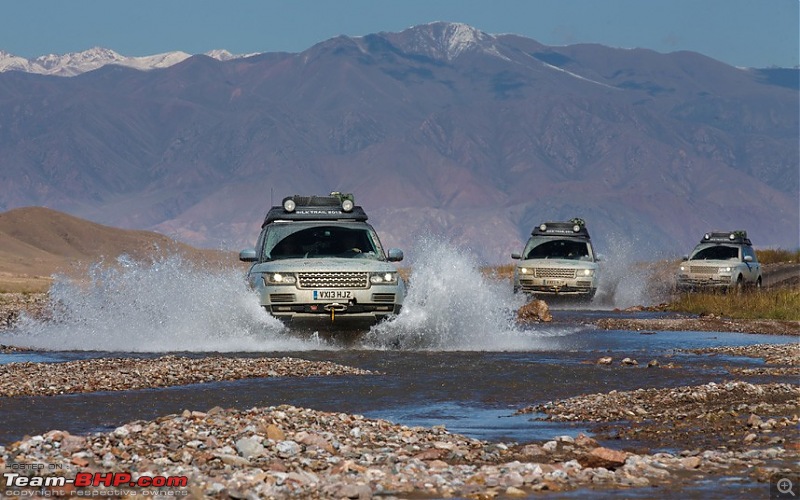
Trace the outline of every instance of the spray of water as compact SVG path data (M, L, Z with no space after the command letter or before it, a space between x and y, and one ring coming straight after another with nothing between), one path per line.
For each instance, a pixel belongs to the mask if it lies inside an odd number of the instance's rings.
M132 352L262 352L334 349L342 346L313 334L304 336L266 314L260 306L257 297L247 286L240 269L208 269L174 255L149 261L137 261L123 255L111 265L98 262L81 280L58 275L50 291L51 309L46 320L23 316L11 330L0 333L0 343L42 350ZM522 329L515 321L516 310L525 302L524 296L512 294L510 284L485 277L471 254L448 243L429 238L420 240L407 298L400 315L367 331L356 347L370 349L477 350L534 350L543 348L543 338L564 336L575 332L576 328L541 326Z
M46 321L23 316L14 328L0 336L1 343L47 350L65 350L151 352L193 351L197 352L272 351L319 348L316 343L299 340L285 334L283 325L262 311L255 295L246 285L240 269L214 270L204 269L177 256L170 256L147 262L136 261L122 255L113 266L100 262L91 268L85 279L78 280L57 276L50 292L52 309Z
M509 283L492 280L483 276L473 255L448 243L427 237L420 240L413 254L417 256L410 279L409 291L400 314L391 320L374 326L364 339L365 346L376 348L439 350L528 350L540 348L539 340L544 336L567 335L575 329L551 328L522 329L515 322L516 311L526 301L523 296L513 294Z
M641 256L641 249L643 245L637 238L615 234L606 235L607 252L601 265L601 279L598 292L592 304L593 307L624 308L636 305L650 305L662 299L665 288L663 281L658 272L659 264L655 261L657 254L653 253L654 258L652 263L644 263L635 257L637 253Z

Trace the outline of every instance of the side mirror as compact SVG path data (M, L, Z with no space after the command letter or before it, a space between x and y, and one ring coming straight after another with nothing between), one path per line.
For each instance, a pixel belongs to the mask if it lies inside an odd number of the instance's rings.
M521 254L514 252L516 253L512 253L511 256L512 259L517 260L521 259Z
M403 260L404 256L402 250L395 248L390 248L388 251L387 260L390 262L398 262Z
M688 261L689 259L688 255L684 255L682 258L682 261Z
M256 262L257 258L255 249L250 248L242 250L239 254L239 260L243 262Z
M744 261L747 262L751 262L753 261L753 257L749 255L745 255L747 256L744 256Z

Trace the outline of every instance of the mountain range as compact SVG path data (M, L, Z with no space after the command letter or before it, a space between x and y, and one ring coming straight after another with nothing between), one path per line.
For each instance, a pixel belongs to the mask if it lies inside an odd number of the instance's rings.
M104 224L157 231L193 245L230 249L252 245L268 206L291 194L324 194L331 191L353 192L388 246L402 247L413 257L414 242L423 234L450 240L490 263L508 262L510 252L520 250L532 226L547 220L585 218L597 247L610 259L620 255L655 258L686 253L706 230L746 229L756 246L798 247L799 217L798 96L797 69L740 69L692 52L659 53L644 49L620 49L591 44L552 47L518 35L492 35L462 24L440 22L412 27L402 32L328 39L300 53L266 53L222 60L199 54L148 72L112 63L68 78L18 71L0 72L0 210L32 205L49 207Z
M32 59L28 59L0 50L0 73L8 71L20 71L39 74L59 76L73 76L97 69L111 64L129 67L145 71L149 70L169 67L192 56L188 53L177 51L148 56L124 56L110 49L96 47L81 52L62 54L49 54ZM221 61L244 57L248 55L235 55L221 49L208 52L205 55Z

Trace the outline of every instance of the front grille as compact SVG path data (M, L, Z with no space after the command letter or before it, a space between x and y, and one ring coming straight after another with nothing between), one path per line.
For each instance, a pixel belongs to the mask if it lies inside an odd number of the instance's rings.
M332 288L368 288L368 274L359 272L305 272L298 274L299 283L299 287L303 289Z
M372 296L372 301L378 303L393 303L395 300L395 293L373 293Z
M690 266L690 273L695 274L717 274L719 267L697 266Z
M273 303L280 303L295 302L295 294L289 293L275 293L269 294L270 302Z
M538 278L575 278L575 274L576 270L567 268L533 268L534 276Z

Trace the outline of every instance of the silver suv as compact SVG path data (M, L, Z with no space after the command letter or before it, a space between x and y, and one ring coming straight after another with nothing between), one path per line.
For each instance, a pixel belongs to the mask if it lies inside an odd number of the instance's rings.
M739 230L727 232L713 232L705 233L702 239L689 256L684 256L677 278L678 290L687 291L698 289L741 289L747 286L760 288L762 283L762 272L752 245L745 231Z
M583 220L575 218L567 222L545 222L534 228L522 254L512 253L512 259L522 259L515 268L513 286L515 293L521 291L530 295L570 296L591 300L596 292L599 275L598 259L593 249L588 231Z
M398 249L390 249L385 253L376 232L367 222L367 216L362 207L354 205L353 195L335 192L328 196L294 196L285 198L281 206L272 207L266 216L255 248L243 250L239 256L240 260L253 263L247 274L250 285L259 293L262 306L278 319L319 319L334 321L359 319L375 322L400 312L406 291L405 283L392 263L403 260L403 252Z

